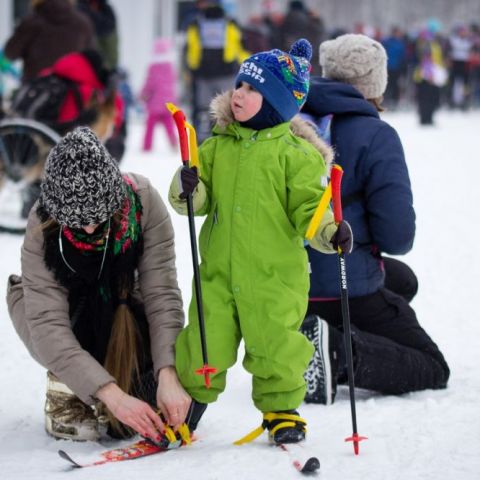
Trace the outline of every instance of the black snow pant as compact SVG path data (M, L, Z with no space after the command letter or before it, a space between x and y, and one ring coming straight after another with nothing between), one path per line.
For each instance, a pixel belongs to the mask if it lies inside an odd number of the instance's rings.
M440 88L424 80L422 80L417 86L417 102L420 121L421 125L432 125L434 112L440 107Z
M397 107L400 97L401 91L400 84L402 76L402 70L399 69L395 70L388 70L388 82L386 90L384 95L385 103L394 108Z
M445 388L450 374L449 368L440 350L421 326L408 302L415 295L417 288L416 277L410 268L397 260L385 258L386 284L389 288L382 288L373 294L349 299L349 303L354 361L355 386L387 394L401 394L419 390ZM343 331L340 299L335 301L310 302L307 314L316 314L329 323L333 327ZM338 383L347 383L346 367L339 370Z

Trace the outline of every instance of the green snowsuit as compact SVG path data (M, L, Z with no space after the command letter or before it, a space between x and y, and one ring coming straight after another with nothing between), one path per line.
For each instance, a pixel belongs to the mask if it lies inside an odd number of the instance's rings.
M244 368L253 375L253 401L261 412L296 409L304 399L305 391L304 372L313 353L313 346L299 330L307 308L309 284L308 260L304 245L304 235L323 192L327 170L322 156L314 146L290 132L290 122L256 132L233 122L224 128L214 127L215 135L204 142L199 150L201 169L199 191L193 195L196 215L208 215L200 231L199 248L202 261L200 267L209 364L217 368L218 373L213 376L210 390L204 386L204 378L193 371L203 365L195 298L191 301L188 326L178 336L176 344L176 368L182 384L193 398L204 403L214 402L225 387L227 369L235 364L241 338L245 343ZM329 241L336 228L329 210L317 234L317 247L328 254L334 250ZM186 213L185 203L178 200L178 177L172 183L169 197L173 207L180 213Z

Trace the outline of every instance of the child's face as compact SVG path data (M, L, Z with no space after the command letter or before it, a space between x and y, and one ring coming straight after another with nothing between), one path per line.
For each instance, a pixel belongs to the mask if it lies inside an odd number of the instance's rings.
M263 99L262 95L249 84L245 82L241 82L240 86L234 90L230 104L235 120L240 122L244 122L250 119L260 111Z

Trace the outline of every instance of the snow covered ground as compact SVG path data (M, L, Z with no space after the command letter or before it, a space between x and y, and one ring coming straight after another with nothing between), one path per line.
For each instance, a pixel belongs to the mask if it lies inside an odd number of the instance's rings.
M357 392L358 431L370 439L362 443L360 455L354 456L351 446L342 440L351 433L350 409L347 390L341 389L333 406L303 405L300 412L309 422L308 443L321 459L320 478L332 480L369 479L473 480L480 477L480 377L478 373L480 334L478 307L480 264L478 251L480 190L478 184L480 169L480 113L440 113L437 127L419 127L414 113L392 113L384 116L398 131L403 141L412 180L417 218L417 235L414 250L405 258L419 276L420 290L413 304L421 323L439 345L451 367L451 378L448 390L423 392L397 397L382 397L366 392ZM0 306L0 470L2 479L86 478L122 480L135 478L214 479L289 479L301 476L290 465L287 455L269 446L264 435L248 446L236 447L231 443L258 425L261 418L250 401L250 379L239 364L229 373L227 390L214 405L210 406L198 431L199 440L192 447L135 461L72 472L56 452L60 448L78 454L102 450L101 445L55 441L46 435L43 428L43 407L45 391L45 371L31 359L12 328L4 301ZM140 151L142 126L132 125L128 148L122 169L147 174L165 199L172 174L179 164L179 154L171 150L162 131L157 132L154 152L146 154ZM186 219L171 212L176 232L178 279L187 305L190 299L191 263ZM0 233L0 295L4 299L7 274L19 271L19 253L21 238Z

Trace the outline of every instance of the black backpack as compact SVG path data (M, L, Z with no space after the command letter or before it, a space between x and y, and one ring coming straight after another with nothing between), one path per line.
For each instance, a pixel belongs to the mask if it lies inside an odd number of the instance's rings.
M16 93L11 104L11 111L16 116L36 120L56 130L63 130L64 124L60 124L58 120L62 106L66 98L68 93L72 93L79 111L81 115L85 110L78 86L74 81L61 77L55 74L49 74L49 75L38 77L28 81L23 84ZM75 124L80 119L75 119ZM70 124L74 122L67 122Z

